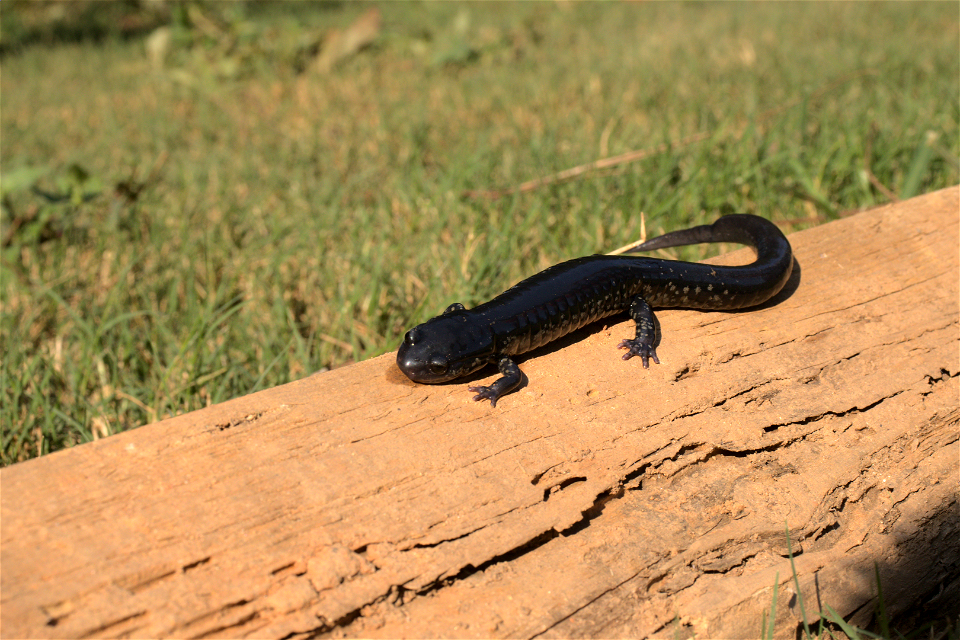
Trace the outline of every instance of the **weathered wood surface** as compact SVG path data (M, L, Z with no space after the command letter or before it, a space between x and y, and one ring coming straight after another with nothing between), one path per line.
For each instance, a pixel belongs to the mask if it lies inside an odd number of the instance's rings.
M643 636L755 637L778 579L777 633L792 638L799 618L783 533L789 524L807 612L827 603L861 625L869 621L877 562L888 605L894 612L938 596L946 608L960 601L960 517L958 513L958 188L951 188L792 235L800 270L772 306L745 313L662 312L661 366L644 371L636 359L622 363L615 345L632 331L628 321L591 329L522 363L530 385L492 407L473 402L464 384L419 387L400 377L390 354L2 470L2 637L227 636L508 637ZM724 257L747 261L748 252Z

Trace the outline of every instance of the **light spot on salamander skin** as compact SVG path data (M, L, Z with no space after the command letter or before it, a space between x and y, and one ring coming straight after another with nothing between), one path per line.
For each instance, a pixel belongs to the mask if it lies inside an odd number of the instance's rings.
M683 289L683 293L688 295L690 288L689 286L685 286ZM687 300L686 296L685 294L684 300Z
M729 295L729 290L726 290L726 288L723 292L724 296Z
M702 290L700 286L697 286L694 291L695 291L695 294L697 294L701 293Z
M712 291L713 289L713 285L711 284L707 286L707 291Z

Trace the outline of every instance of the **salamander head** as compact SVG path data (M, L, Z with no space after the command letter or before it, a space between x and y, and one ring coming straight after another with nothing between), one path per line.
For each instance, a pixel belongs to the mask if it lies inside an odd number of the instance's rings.
M406 333L398 351L397 362L399 369L415 382L432 384L445 382L472 373L493 360L494 350L493 335L489 328L484 326L460 304L456 303L448 308L443 314L415 327Z

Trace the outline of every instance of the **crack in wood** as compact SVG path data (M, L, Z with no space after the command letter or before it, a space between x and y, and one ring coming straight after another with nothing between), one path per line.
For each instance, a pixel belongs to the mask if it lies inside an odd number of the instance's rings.
M459 535L429 543L417 543L405 548L401 548L401 550L414 549L422 549L435 548L448 543L461 540L466 538L481 530L485 529L488 525L483 525L483 526L472 529Z
M107 634L110 630L120 626L132 620L145 616L147 611L137 611L137 612L127 615L115 620L111 620L85 632L78 636L81 638L93 638L100 637ZM125 629L124 633L128 635L137 629L133 628L131 629Z
M772 432L785 427L798 426L803 426L820 421L828 417L842 417L864 413L873 409L886 401L901 395L904 392L901 390L880 398L872 402L861 407L857 406L850 407L849 409L836 411L832 410L828 410L818 414L797 420L784 423L778 423L769 425L763 428L764 432Z
M221 634L232 629L236 630L259 618L260 612L255 610L232 622L215 627L196 635L190 636L191 640L199 640Z
M268 412L262 411L251 414L248 414L242 417L232 419L228 421L215 424L212 426L221 432L243 424L254 422L258 420Z
M554 485L544 488L543 493L543 502L549 501L552 496L561 492L571 485L587 481L587 476L574 476L565 479Z

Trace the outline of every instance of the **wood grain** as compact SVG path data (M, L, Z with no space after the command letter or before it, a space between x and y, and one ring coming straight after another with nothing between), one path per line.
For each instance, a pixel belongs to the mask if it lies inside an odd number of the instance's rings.
M390 354L0 470L2 494L0 632L4 638L33 637L524 637L756 636L778 582L777 635L792 638L800 621L784 534L788 525L808 615L828 604L857 624L869 623L875 591L874 564L879 568L888 608L895 614L925 601L960 603L960 508L958 504L958 299L958 187L863 213L791 236L799 266L785 292L761 309L743 313L662 311L661 365L644 371L637 360L621 362L616 344L633 332L627 320L590 328L521 362L530 384L492 407L472 401L465 384L415 386L400 375ZM748 262L748 251L722 257L723 262Z

